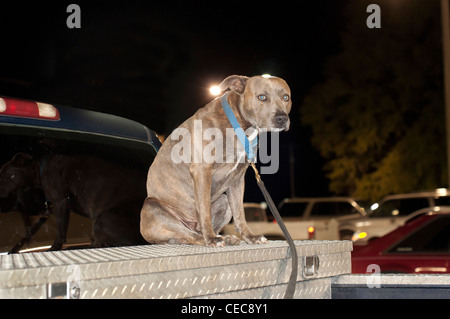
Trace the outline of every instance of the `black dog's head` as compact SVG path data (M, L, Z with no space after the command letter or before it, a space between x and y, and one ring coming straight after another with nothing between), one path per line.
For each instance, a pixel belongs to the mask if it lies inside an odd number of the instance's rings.
M17 190L23 188L33 185L33 171L32 167L33 159L31 155L24 153L17 153L10 161L4 164L0 170L0 198L8 197L12 193Z

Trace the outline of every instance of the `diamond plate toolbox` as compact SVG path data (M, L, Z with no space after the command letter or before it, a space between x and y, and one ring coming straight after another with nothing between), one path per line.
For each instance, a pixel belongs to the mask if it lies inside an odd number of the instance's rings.
M2 255L0 263L0 298L246 298L282 298L290 275L291 265L289 246L285 241L271 241L267 244L253 245L243 244L218 248L184 245L149 245L112 248L90 249ZM352 243L348 241L295 241L300 263L299 265L295 298L331 298L331 278L343 274L351 273L351 259Z

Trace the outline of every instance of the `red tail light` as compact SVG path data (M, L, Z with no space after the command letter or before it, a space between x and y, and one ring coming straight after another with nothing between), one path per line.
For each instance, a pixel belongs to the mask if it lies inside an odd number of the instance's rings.
M55 120L59 120L60 116L58 110L52 105L44 103L29 101L19 100L8 98L0 98L0 115L6 115L20 117L32 118L36 119Z

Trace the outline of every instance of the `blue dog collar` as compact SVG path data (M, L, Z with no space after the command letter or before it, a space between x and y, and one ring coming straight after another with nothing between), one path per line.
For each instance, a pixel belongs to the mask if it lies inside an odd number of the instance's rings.
M250 162L254 162L255 156L253 149L257 146L258 141L257 135L251 145L244 131L239 124L227 100L228 93L225 93L221 98L222 107L229 120L229 121L233 128L239 140L244 147L247 157Z

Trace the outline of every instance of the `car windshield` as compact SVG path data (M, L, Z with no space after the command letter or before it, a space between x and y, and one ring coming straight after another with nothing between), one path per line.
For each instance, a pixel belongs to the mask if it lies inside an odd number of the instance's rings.
M371 209L370 210L371 204L371 202L367 200L355 200L355 201L366 213L370 211Z
M438 206L450 206L450 196L441 196L439 197L434 199L435 201L435 205Z
M438 216L431 221L426 223L419 229L396 244L387 252L391 253L402 253L406 254L411 253L433 253L450 254L450 216L446 215L442 216Z
M306 202L285 202L278 208L279 212L282 217L302 217L306 208L308 203Z
M378 207L370 213L369 217L387 217L406 216L420 209L425 208L430 206L427 198L425 196L420 198L411 198L393 199L382 202Z
M311 213L311 217L330 216L343 216L351 214L357 214L359 211L348 202L344 201L326 201L322 202L315 202Z
M150 144L133 140L79 132L47 129L42 127L4 126L0 124L0 170L0 253L22 252L37 249L62 249L86 247L101 247L127 245L143 243L139 230L139 213L146 195L146 178L148 169L156 154L155 150ZM56 238L65 232L62 247L54 246ZM67 218L54 211L69 211ZM44 185L48 193L43 192Z

